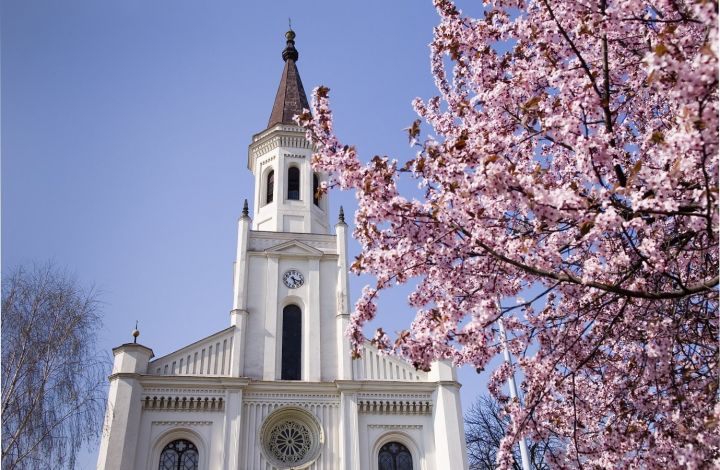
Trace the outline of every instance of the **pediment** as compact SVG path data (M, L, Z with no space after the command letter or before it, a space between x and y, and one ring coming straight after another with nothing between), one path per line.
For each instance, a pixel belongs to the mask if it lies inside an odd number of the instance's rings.
M265 252L270 255L285 256L322 257L323 252L304 243L295 240L291 240L265 249Z

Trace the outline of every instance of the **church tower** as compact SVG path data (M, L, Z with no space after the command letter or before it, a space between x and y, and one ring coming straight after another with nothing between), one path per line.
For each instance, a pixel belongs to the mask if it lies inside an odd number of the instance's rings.
M399 358L384 356L368 344L361 359L351 360L349 340L344 334L349 322L347 246L348 228L341 210L333 227L329 223L327 194L320 197L316 190L327 176L314 172L311 163L312 147L292 118L309 107L297 67L298 56L293 30L286 32L286 46L282 53L284 67L266 130L251 137L247 163L255 181L252 212L246 199L239 220L229 327L154 360L151 348L131 342L115 348L107 411L98 464L98 469L227 470L283 469L422 470L467 468L459 389L454 370L447 363L436 363L430 372L417 371Z
M296 125L292 118L310 108L296 64L300 55L295 47L295 32L291 30L286 33L287 45L282 54L285 64L266 131L254 135L248 153L248 167L255 177L253 230L286 232L328 234L327 201L318 198L315 194L322 177L312 171L310 159L312 150L303 130Z

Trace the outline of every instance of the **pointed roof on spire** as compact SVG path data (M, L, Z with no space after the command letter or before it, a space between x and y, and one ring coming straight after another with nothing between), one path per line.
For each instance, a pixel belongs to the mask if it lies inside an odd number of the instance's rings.
M303 108L310 108L295 62L297 61L299 56L298 52L295 48L295 33L291 28L286 34L286 47L283 51L282 56L285 64L270 118L268 122L268 128L272 127L277 124L296 124L293 120L293 116L302 113Z

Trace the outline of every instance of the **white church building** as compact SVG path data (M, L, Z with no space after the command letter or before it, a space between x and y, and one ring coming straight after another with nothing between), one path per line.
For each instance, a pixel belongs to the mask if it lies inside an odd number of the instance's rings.
M296 65L295 33L289 30L283 54L284 68L267 129L253 136L248 153L248 167L255 177L252 219L246 202L239 220L230 327L155 359L151 348L133 342L113 348L114 362L109 388L109 398L97 468L111 470L267 470L271 469L364 470L466 470L467 462L459 388L454 368L443 362L435 363L429 372L418 371L401 359L381 355L368 343L360 359L351 360L349 339L343 335L349 322L348 264L347 259L348 228L341 213L333 227L329 222L327 196L317 198L314 191L325 176L313 172L311 164L312 147L291 117L309 107Z

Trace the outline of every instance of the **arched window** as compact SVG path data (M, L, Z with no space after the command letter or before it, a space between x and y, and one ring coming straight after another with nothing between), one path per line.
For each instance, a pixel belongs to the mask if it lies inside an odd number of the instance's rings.
M318 194L319 184L319 180L317 174L313 174L313 201L315 205L319 206L319 198Z
M407 448L403 444L396 442L390 442L384 445L383 445L378 454L378 470L413 470L412 456Z
M271 170L268 174L267 176L266 189L266 204L273 202L274 188L274 171Z
M296 167L290 167L288 170L288 193L287 198L290 200L300 200L300 170Z
M197 470L199 463L199 454L196 446L189 441L182 439L173 441L165 446L160 456L159 470Z
M281 380L301 380L301 348L302 320L300 308L296 305L288 305L283 310L282 343L282 361Z

